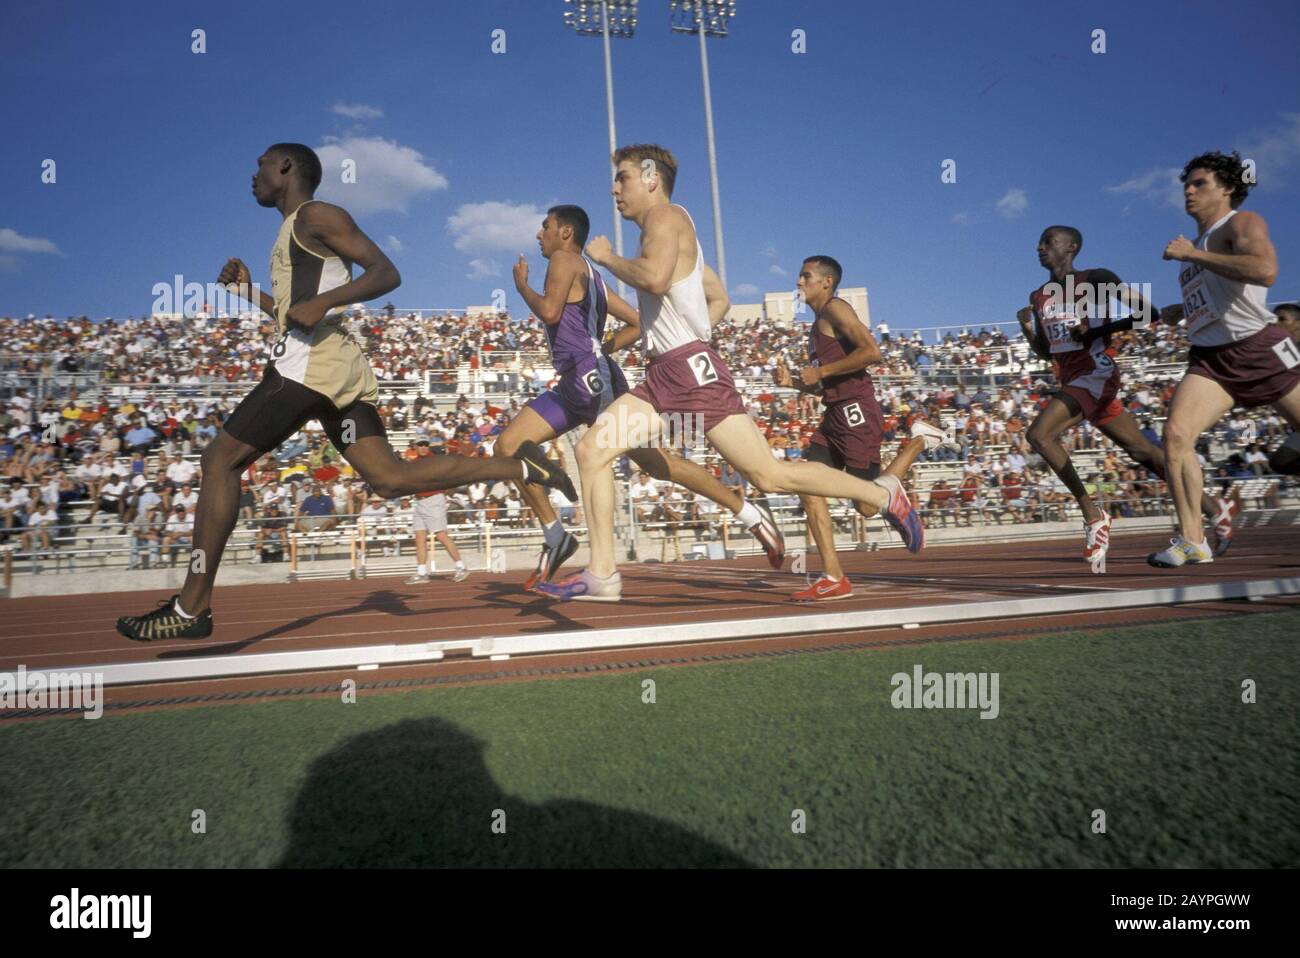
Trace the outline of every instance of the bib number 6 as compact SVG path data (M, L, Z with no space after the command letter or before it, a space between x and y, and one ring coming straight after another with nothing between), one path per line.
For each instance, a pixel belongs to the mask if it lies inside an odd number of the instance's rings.
M689 358L690 368L699 386L704 386L718 381L718 376L708 353L699 353Z
M594 397L598 396L604 391L604 384L597 370L592 370L586 374L583 378L584 383L589 393Z
M865 416L858 401L844 407L844 413L848 427L853 428L859 426L865 423Z

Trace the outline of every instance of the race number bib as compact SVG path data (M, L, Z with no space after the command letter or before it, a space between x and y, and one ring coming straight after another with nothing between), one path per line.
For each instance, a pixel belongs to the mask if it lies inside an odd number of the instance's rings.
M1291 369L1300 364L1300 351L1293 340L1289 337L1274 344L1272 350L1278 355L1286 369Z
M597 370L593 370L584 375L583 380L589 393L594 397L600 396L604 389L604 384Z
M688 363L699 386L704 386L718 381L718 376L708 353L701 352L690 357Z
M1191 334L1208 325L1217 319L1205 281L1205 271L1199 268L1195 275L1186 280L1182 287L1184 314L1187 332Z
M862 425L865 421L865 417L859 402L854 402L846 406L843 410L847 424L851 428Z
M282 358L285 354L287 350L287 341L290 334L286 331L282 337L272 346L270 354L273 362Z
M1044 310L1040 321L1052 353L1070 352L1079 350L1084 347L1072 338L1070 331L1081 326L1080 319L1072 307L1066 309L1059 304L1049 304Z

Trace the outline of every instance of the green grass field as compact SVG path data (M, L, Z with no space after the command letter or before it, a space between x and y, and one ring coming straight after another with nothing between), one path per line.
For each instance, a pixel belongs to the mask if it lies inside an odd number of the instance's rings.
M1300 613L1280 613L1188 625L1059 635L1018 642L967 642L778 658L557 680L361 695L355 704L319 699L0 724L6 774L0 784L0 862L6 866L1180 866L1278 866L1300 862ZM929 672L999 672L1000 716L981 721L976 710L894 710L890 677L919 663ZM1241 682L1257 682L1257 704L1242 704ZM656 680L656 703L642 703L642 681ZM1106 834L1092 833L1094 808L1106 812ZM206 814L206 834L190 829L195 808ZM805 812L806 833L792 832L794 809ZM505 834L491 830L497 809L505 813Z

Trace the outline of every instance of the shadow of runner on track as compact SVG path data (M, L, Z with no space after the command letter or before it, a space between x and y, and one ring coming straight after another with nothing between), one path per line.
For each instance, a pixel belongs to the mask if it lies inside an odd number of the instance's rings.
M408 719L355 737L315 760L289 814L289 843L280 868L380 867L750 867L750 863L729 850L669 822L646 815L563 798L534 804L507 793L495 782L483 759L484 744L451 722L438 718ZM503 811L505 832L497 835L491 827Z
M243 640L217 645L203 645L190 648L172 649L159 653L158 659L180 659L236 653L257 643L332 618L356 613L383 612L396 617L417 616L430 616L451 610L437 609L413 610L406 605L406 600L419 597L414 593L400 593L390 590L380 590L371 593L354 605L337 609L332 609L300 617Z

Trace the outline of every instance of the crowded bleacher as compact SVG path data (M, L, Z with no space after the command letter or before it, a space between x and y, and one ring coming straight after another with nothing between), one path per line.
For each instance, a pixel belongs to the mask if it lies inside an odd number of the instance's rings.
M261 374L273 324L261 314L235 317L157 317L111 321L0 318L0 534L20 562L54 561L59 569L114 555L133 568L184 561L192 533L203 449ZM994 328L891 333L883 323L875 329L883 358L873 370L886 427L886 459L917 416L953 429L960 451L942 448L925 455L911 479L914 499L932 527L1040 523L1077 517L1075 503L1026 442L1026 429L1054 385L1050 371L1020 340ZM553 382L542 324L532 317L400 313L387 309L353 314L349 330L366 352L381 384L381 414L399 453L426 442L438 453L491 456L494 439L524 403ZM375 527L398 521L408 503L381 501L359 480L318 428L308 427L244 474L240 522L247 534L233 543L235 560L272 561L284 557L289 536L363 522ZM774 386L779 368L796 369L805 362L808 327L722 322L713 337L778 458L798 459L821 414L816 398ZM1236 484L1265 506L1290 490L1289 479L1242 485L1267 473L1267 452L1289 432L1279 416L1269 408L1250 415L1235 411L1199 447L1207 475L1225 491ZM1127 376L1122 400L1155 442L1187 350L1180 328L1163 327L1122 334L1115 340ZM1064 437L1089 488L1115 516L1161 515L1168 510L1162 482L1128 463L1086 422ZM628 521L709 534L719 519L716 505L636 474L625 460L620 505ZM452 524L462 528L532 529L532 518L509 482L450 491ZM702 446L684 452L707 463L730 485L744 482ZM566 521L582 524L581 507L556 497ZM641 377L635 349L622 358L633 383ZM563 460L573 447L558 441L549 454ZM787 518L797 518L797 499L782 504Z

